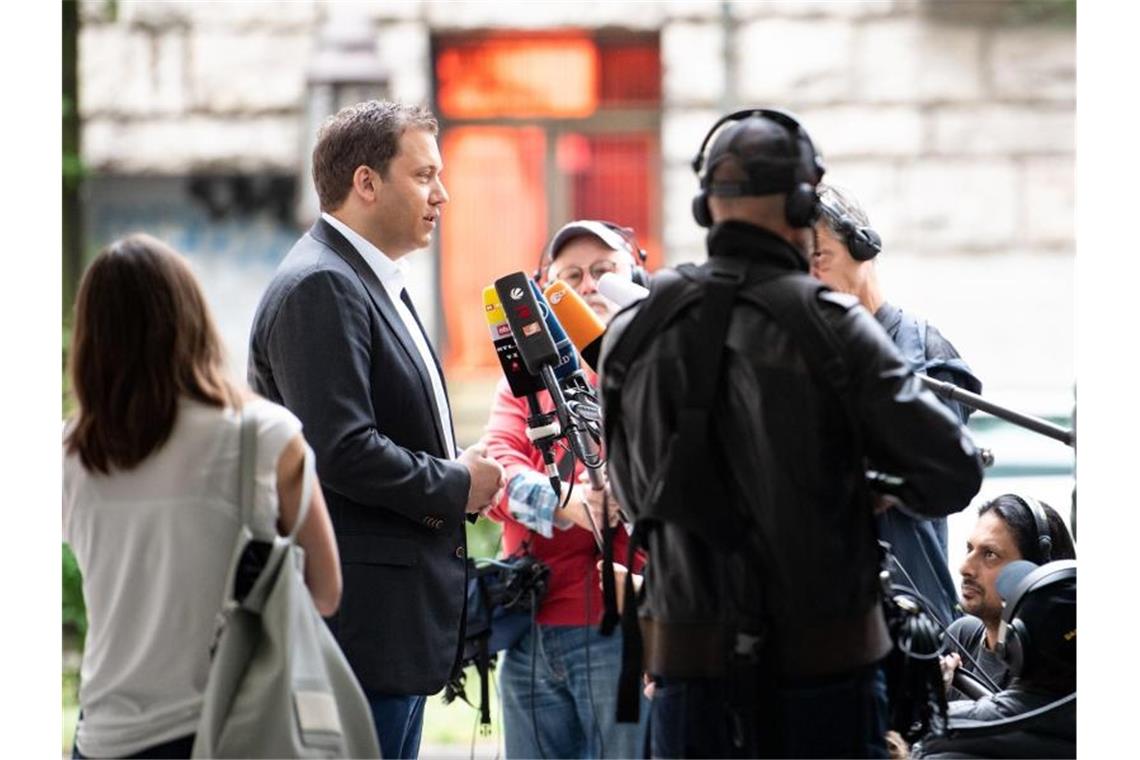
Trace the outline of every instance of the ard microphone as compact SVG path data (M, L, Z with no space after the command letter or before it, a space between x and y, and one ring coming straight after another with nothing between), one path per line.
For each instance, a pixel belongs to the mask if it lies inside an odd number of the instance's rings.
M514 339L498 294L493 286L486 286L483 291L484 314L489 328L492 341L503 372L514 397L522 397L539 392L543 387L541 379L529 372L524 364L522 356Z
M545 366L552 370L559 365L560 357L557 347L545 326L544 317L526 274L520 271L495 280L494 287L504 309L510 330L529 373L541 377Z
M554 342L559 354L558 364L554 368L555 374L559 381L564 383L570 380L576 373L581 371L575 344L567 335L566 331L534 280L527 278L551 338Z
M577 293L563 281L555 281L546 288L545 294L551 308L559 321L565 328L573 345L577 347L585 363L592 369L596 369L598 357L605 329L605 324Z
M624 308L649 296L649 290L627 278L611 272L607 272L601 276L597 283L597 289L600 294L614 303L620 308Z

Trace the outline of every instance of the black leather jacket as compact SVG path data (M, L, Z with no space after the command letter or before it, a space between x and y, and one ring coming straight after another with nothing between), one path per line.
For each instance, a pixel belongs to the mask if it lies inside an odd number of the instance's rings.
M838 674L878 660L889 651L890 643L879 603L879 556L850 420L857 419L864 454L873 467L905 479L902 495L910 511L925 517L945 516L967 504L981 485L982 466L972 441L950 412L916 379L881 326L853 298L825 290L818 299L818 310L843 349L854 415L849 417L837 392L808 362L787 330L754 305L735 300L727 337L727 348L711 418L715 434L714 455L748 523L747 549L725 558L721 547L702 547L669 525L650 537L645 599L641 611L648 671L664 675L716 675L687 669L667 650L692 645L694 631L711 616L724 620L725 599L716 599L718 583L726 584L731 627L763 633L777 671L790 676ZM644 305L627 308L612 321L604 340L599 377L606 420L610 477L620 501L635 513L648 497L655 466L661 460L685 398L689 371L683 351L700 320L699 299L674 315L632 353L621 345L640 317L655 321L661 314ZM787 242L755 226L730 221L713 227L708 240L710 257L743 257L749 264L741 293L773 277L809 277L806 259ZM715 521L722 506L693 499L692 507ZM702 292L701 278L690 272L684 293ZM702 576L701 583L678 593L679 577ZM711 559L718 568L693 566Z

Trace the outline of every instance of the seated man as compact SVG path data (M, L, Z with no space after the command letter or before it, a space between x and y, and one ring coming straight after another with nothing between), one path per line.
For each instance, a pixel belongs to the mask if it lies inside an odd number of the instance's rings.
M1041 564L1056 560L1075 559L1075 549L1067 528L1058 513L1046 504L1014 494L1004 494L981 506L977 523L967 543L967 555L961 566L961 606L967 615L955 621L949 627L953 640L947 638L950 654L943 658L944 676L948 684L955 668L960 667L981 680L992 692L1009 686L1010 678L1005 662L995 653L1002 620L1002 602L996 586L998 575L1005 566L1016 560L1028 560ZM951 687L947 698L953 700L967 698L964 693Z
M1008 563L997 576L997 591L1006 604L1001 620L1000 657L1009 669L1012 680L1007 688L981 699L952 701L949 706L949 724L943 736L928 736L913 747L914 757L1074 757L1076 748L1076 561L1055 561L1042 566L1021 560Z
M878 276L877 263L883 241L870 224L866 211L851 193L822 183L819 187L822 213L814 228L815 244L811 262L811 274L836 291L854 295L884 329L913 370L975 393L980 393L981 384L950 342L926 320L887 301ZM922 520L896 509L889 509L876 516L876 526L880 539L889 543L897 563L890 568L893 582L915 589L923 597L925 610L947 626L956 616L954 583L948 564L947 528L945 518ZM942 400L962 425L973 411L956 401Z

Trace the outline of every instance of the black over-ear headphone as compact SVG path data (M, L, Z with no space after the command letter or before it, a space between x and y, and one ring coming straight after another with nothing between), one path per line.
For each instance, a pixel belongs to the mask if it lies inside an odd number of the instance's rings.
M631 270L631 279L633 283L645 288L649 288L649 275L646 268L647 253L640 245L632 228L621 226L607 220L576 220L580 221L592 221L602 225L617 235L623 242L627 251L634 259ZM544 249L540 254L540 258L532 277L537 282L541 281L543 271L554 259L550 255L548 263L548 249Z
M713 222L708 203L709 195L736 197L767 194L783 189L787 190L785 202L785 218L793 228L811 227L818 218L820 211L819 197L815 187L823 176L825 167L808 134L790 113L778 109L752 108L734 112L719 119L706 134L691 165L700 180L701 190L692 201L692 212L697 224L703 227L711 227ZM759 161L740 161L749 178L746 182L724 182L712 183L711 178L715 166L709 166L702 176L705 159L705 150L712 137L723 124L730 121L740 121L753 116L764 117L779 124L787 130L795 146L792 186L788 188L772 188L759 180L753 173L753 168Z
M1038 501L1030 496L1021 496L1017 494L1010 494L1015 500L1023 505L1032 516L1036 527L1037 536L1036 541L1037 556L1034 560L1037 564L1042 565L1051 562L1052 542L1048 519L1044 509Z
M828 216L839 230L846 246L852 258L860 262L872 260L882 249L882 241L880 236L871 226L861 226L839 209L821 198L820 204L822 213Z
M1036 568L1022 579L1004 605L996 650L1001 659L1006 663L1012 677L1017 677L1024 673L1032 652L1032 644L1028 627L1018 616L1021 605L1034 591L1059 582L1076 579L1077 571L1077 564L1075 560L1061 560Z

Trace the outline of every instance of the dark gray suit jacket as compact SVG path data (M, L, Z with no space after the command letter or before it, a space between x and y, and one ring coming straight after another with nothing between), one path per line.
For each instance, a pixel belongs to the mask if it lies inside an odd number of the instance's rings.
M435 693L442 688L458 656L466 587L465 507L470 481L467 469L446 453L443 427L452 421L439 419L428 372L404 324L374 271L344 236L322 219L303 236L283 260L257 307L251 335L248 375L253 390L297 414L316 456L318 472L337 538L344 582L341 606L329 623L362 685L376 692L407 695Z

